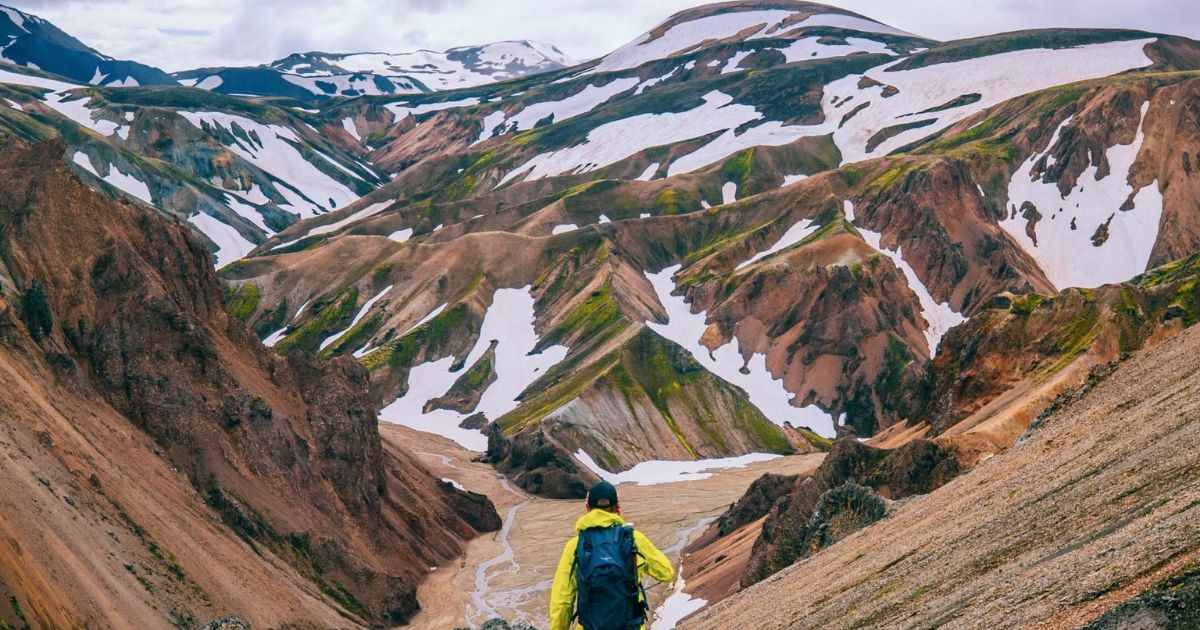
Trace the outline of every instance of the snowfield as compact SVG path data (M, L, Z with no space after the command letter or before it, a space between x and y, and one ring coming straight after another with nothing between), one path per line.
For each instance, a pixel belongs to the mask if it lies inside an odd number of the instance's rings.
M460 428L459 424L475 412L483 413L489 420L494 420L517 407L516 397L550 368L565 358L568 350L565 346L553 346L536 355L530 355L539 340L534 327L534 299L529 286L519 289L501 289L496 291L492 304L485 315L477 341L463 362L464 368L455 373L450 370L456 358L448 357L413 367L409 375L409 391L379 412L381 419L451 439L467 449L481 452L487 449L487 439L481 431ZM425 414L424 407L428 401L446 394L460 376L480 359L490 346L492 339L497 341L494 365L497 378L483 393L478 406L471 414L461 414L453 410L435 409Z
M862 227L855 227L869 245L892 261L903 273L910 289L918 299L922 309L921 313L926 325L923 332L927 341L930 357L935 357L942 338L951 328L965 321L966 317L954 311L948 303L940 303L934 298L913 268L903 257L902 248L898 246L895 250L886 249L881 245L882 234ZM848 221L854 221L854 207L850 201L846 199L844 212Z
M276 190L287 200L286 204L303 218L309 218L347 204L358 198L356 193L340 182L327 175L306 159L292 143L301 143L294 130L277 125L268 125L240 116L218 112L200 112L178 111L179 115L185 118L200 130L207 126L215 133L222 130L233 135L234 139L230 149L277 180ZM236 127L252 139L241 137L232 130Z
M935 133L986 108L1022 94L1077 81L1107 76L1153 63L1142 49L1155 39L1103 43L1058 50L1040 49L1026 50L890 73L885 66L827 84L822 102L826 121L815 125L789 125L766 119L754 107L734 102L733 98L717 90L704 95L704 104L687 111L636 115L597 126L578 144L538 154L505 175L498 186L520 179L526 181L567 174L587 173L616 163L644 150L722 132L718 137L668 165L668 176L691 172L728 158L742 150L757 146L784 146L802 138L832 134L845 164L879 156ZM826 47L803 39L789 46L797 60ZM928 113L920 112L944 106L962 96L979 94L979 101ZM874 141L876 134L893 126L918 123L922 124ZM484 140L505 118L496 112L485 121ZM865 76L882 84L861 89L857 86ZM883 98L885 86L895 87L900 93ZM866 104L863 108L842 125L843 116ZM705 18L669 29L668 36L677 29L709 19ZM864 52L886 52L882 47L867 47ZM738 127L754 121L759 123L737 133ZM737 13L710 18L733 19ZM1029 67L1039 67L1039 72L1026 72ZM740 19L751 19L746 11Z
M777 37L797 28L818 27L833 27L866 32L899 35L912 35L874 21L841 14L816 14L785 27L783 23L796 14L791 10L772 10L737 11L704 17L673 25L657 39L648 32L605 57L591 72L605 72L635 68L647 62L686 52L707 41L731 38L757 26L746 39Z
M675 161L668 170L669 176L702 168L744 149L760 145L782 146L805 136L818 134L823 127L786 126L774 121L766 122L735 136L734 129L743 124L761 119L763 115L751 106L734 103L733 98L717 90L704 95L704 104L683 113L642 114L604 124L592 129L583 143L536 156L507 174L498 185L503 185L521 176L527 181L569 173L574 174L590 172L618 162L638 152L657 146L677 143L721 131L726 132L700 149Z
M356 75L380 75L395 83L407 84L412 92L424 92L403 79L412 78L434 91L473 87L521 76L528 73L573 64L572 60L554 46L538 42L523 40L498 42L476 47L462 47L441 51L423 50L401 53L354 53L342 55L326 55L311 53L306 63L293 64L277 62L271 67L288 74L283 78L294 82L338 79ZM314 63L332 67L338 70L314 67Z
M574 456L585 467L602 479L614 485L632 483L641 486L701 480L712 477L714 471L743 468L752 464L777 459L782 456L771 454L750 454L736 457L701 460L670 461L656 460L639 463L629 470L621 473L612 473L601 467L589 454L582 450L577 450Z
M1055 148L1062 130L1072 122L1070 118L1059 125L1044 153L1033 155L1015 172L1009 185L1009 214L1000 226L1031 255L1056 288L1080 287L1089 288L1125 281L1145 271L1158 236L1163 209L1163 198L1156 181L1136 191L1127 181L1145 138L1143 124L1150 105L1149 100L1141 106L1141 121L1132 144L1111 146L1105 153L1110 169L1108 176L1097 180L1098 165L1090 164L1080 175L1075 186L1063 197L1056 182L1046 182L1034 176L1036 163ZM1026 202L1032 203L1042 217L1034 226L1036 241L1026 233L1027 220L1022 215L1021 207ZM1106 225L1109 237L1100 245L1092 243L1097 230ZM1126 200L1133 198L1133 209L1120 210Z
M822 103L827 119L837 121L856 107L869 103L842 127L832 129L835 142L843 154L845 164L883 155L948 127L975 113L1011 98L1058 85L1107 76L1154 63L1142 50L1152 39L1101 43L1057 50L1045 49L1022 50L908 70L889 72L891 65L872 69L862 75L849 76L827 85ZM892 126L928 120L935 121L926 126L901 132L868 151L867 144L877 132ZM980 94L980 101L924 115L919 112L944 105L957 98L969 94ZM860 89L857 84L865 76L884 85ZM900 92L888 98L881 96L885 85L895 86Z
M655 332L685 348L701 365L719 377L745 390L751 403L767 418L779 425L790 422L797 427L807 427L821 435L831 437L835 435L834 420L829 414L814 406L800 408L791 405L793 395L784 388L781 379L777 379L767 370L765 354L755 354L747 361L743 360L736 337L712 353L699 342L707 327L705 312L694 314L683 297L671 295L675 289L674 274L681 268L677 264L655 274L645 273L669 317L668 323L647 322L648 326Z
M501 134L510 133L532 129L538 121L551 116L556 123L587 113L617 95L634 88L638 83L638 78L618 78L602 86L588 85L580 92L557 101L548 101L531 104L511 116L507 116L500 112L493 112L485 121L482 133L476 144L494 137L494 130L498 127L503 127ZM501 113L500 117L495 117L495 113Z

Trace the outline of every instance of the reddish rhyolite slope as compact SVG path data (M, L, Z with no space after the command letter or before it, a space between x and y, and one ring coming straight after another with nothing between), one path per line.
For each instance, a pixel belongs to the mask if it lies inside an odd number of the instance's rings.
M496 512L484 497L466 495L431 477L410 454L382 448L364 368L346 359L321 365L298 355L285 359L266 352L240 323L225 313L209 255L184 227L134 203L111 201L78 180L61 160L63 145L50 142L31 149L8 137L0 164L0 204L3 208L4 332L0 345L5 394L0 397L7 419L2 446L8 506L0 520L7 542L0 558L0 582L31 623L53 626L156 626L236 612L264 626L307 621L320 625L401 623L416 611L415 587L430 566L451 560L477 531L498 528Z

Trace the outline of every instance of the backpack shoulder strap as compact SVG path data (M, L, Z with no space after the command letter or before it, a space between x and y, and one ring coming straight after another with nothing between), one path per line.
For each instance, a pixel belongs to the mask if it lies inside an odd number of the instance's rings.
M638 597L636 607L643 616L649 611L649 601L639 575L637 558L641 557L645 559L637 547L634 535L634 528L631 524L623 527L620 535L622 547L628 550L631 574L636 586L636 591L640 597Z

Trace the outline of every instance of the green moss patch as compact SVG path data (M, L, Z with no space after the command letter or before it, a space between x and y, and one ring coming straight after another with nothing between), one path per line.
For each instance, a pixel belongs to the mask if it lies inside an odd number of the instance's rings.
M230 315L239 320L245 322L253 315L261 300L261 291L255 283L245 283L236 289L226 291L226 308Z

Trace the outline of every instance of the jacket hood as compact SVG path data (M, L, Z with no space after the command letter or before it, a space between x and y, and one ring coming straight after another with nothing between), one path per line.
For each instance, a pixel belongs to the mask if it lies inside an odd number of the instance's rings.
M593 509L588 512L577 520L575 524L575 530L577 533L586 529L597 528L602 528L614 526L621 526L625 525L625 521L620 515L613 513L598 509Z

